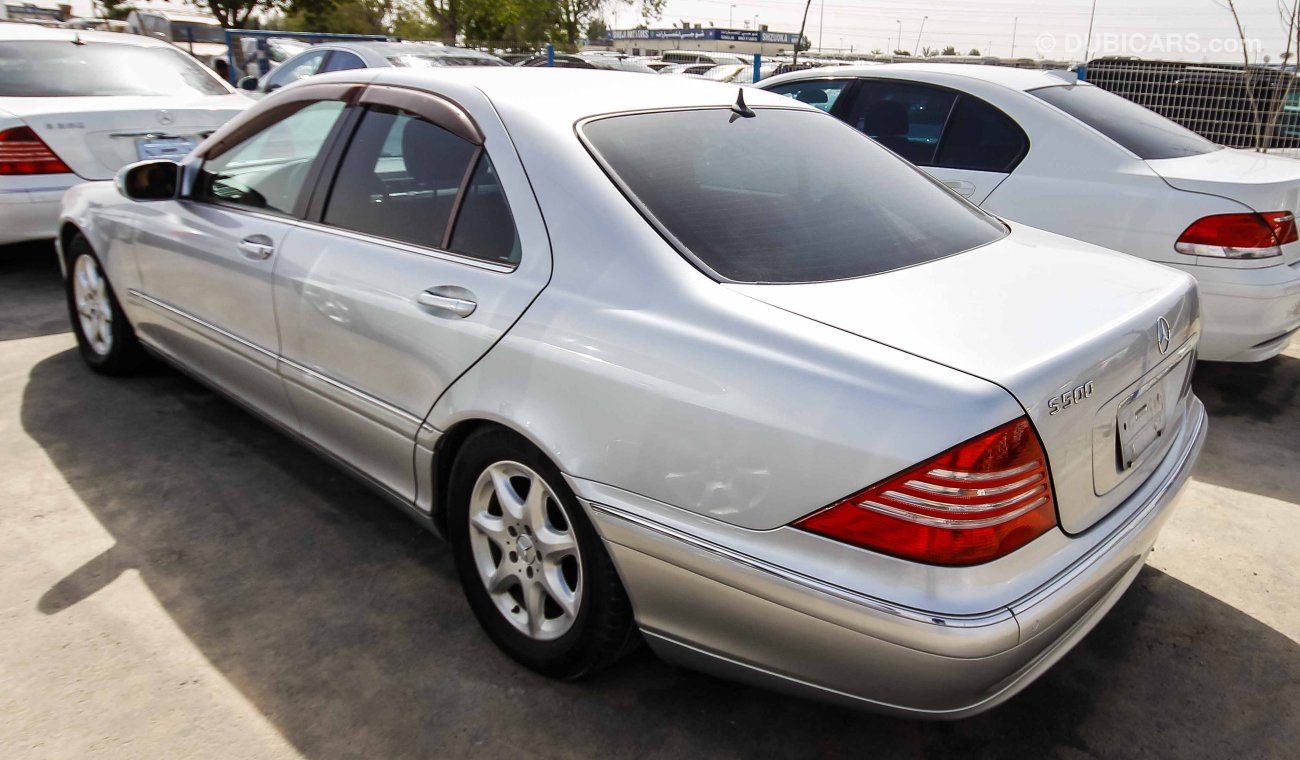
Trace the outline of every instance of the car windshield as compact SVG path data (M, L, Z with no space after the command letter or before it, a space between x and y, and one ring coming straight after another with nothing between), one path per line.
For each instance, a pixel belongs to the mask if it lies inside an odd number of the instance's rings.
M197 43L214 43L225 44L225 30L220 26L213 24L204 24L173 21L171 23L172 41L179 43L184 43L191 40Z
M1205 154L1217 150L1221 147L1174 122L1150 110L1097 86L1077 85L1073 86L1050 86L1029 92L1096 130L1144 160L1163 159Z
M149 47L111 43L75 43L59 41L14 41L0 46L0 97L56 97L142 95L224 95L229 91L189 56L171 47Z
M920 264L984 245L1007 234L1002 223L971 205L857 131L822 113L803 109L757 108L753 117L745 119L728 108L658 112L601 118L587 123L581 131L612 177L670 241L698 264L725 280L762 283L816 282L860 277Z

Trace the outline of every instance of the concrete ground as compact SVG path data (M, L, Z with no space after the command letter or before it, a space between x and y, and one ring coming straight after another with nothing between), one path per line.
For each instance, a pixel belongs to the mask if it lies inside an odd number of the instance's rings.
M1213 415L1209 441L1187 495L1133 589L1083 643L1027 691L995 711L960 723L936 724L878 717L805 702L676 669L644 653L588 681L558 684L524 671L498 653L472 620L443 546L348 477L189 379L163 368L129 380L107 380L82 368L66 326L58 272L47 246L0 250L0 758L665 757L1296 757L1300 724L1300 349L1256 366L1203 365L1194 384Z

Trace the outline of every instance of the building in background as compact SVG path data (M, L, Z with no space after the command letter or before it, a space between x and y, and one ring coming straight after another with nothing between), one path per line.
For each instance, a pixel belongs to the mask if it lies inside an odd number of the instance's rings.
M0 17L12 21L21 21L49 25L56 25L60 22L72 17L71 6L66 4L55 7L45 7L37 6L31 3L7 3L0 6Z
M772 32L763 28L758 30L744 29L698 28L645 29L632 29L612 30L607 44L616 52L632 55L658 55L670 50L747 55L758 53L764 55L780 55L793 53L799 40L799 33Z

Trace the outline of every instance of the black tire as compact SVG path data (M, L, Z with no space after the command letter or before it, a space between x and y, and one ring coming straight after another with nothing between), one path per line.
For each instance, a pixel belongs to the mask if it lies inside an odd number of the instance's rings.
M82 234L76 233L67 246L67 275L65 289L70 320L82 359L93 370L104 375L120 375L129 374L139 369L148 359L124 313L99 260L89 242ZM78 307L77 278L82 270L78 260L87 259L86 266L91 266L102 280L103 298L94 308L105 311L110 317L110 338L106 343L100 334L93 337L88 334Z
M458 574L471 608L488 636L512 659L546 676L563 679L575 679L605 667L636 647L639 641L630 604L610 556L558 469L535 446L516 434L500 428L486 428L471 434L459 451L451 471L447 507L447 526ZM542 477L550 491L557 497L578 547L582 581L577 594L578 610L568 631L552 640L538 640L519 630L495 604L478 569L471 542L470 523L471 498L480 477L493 465L505 462L522 464Z

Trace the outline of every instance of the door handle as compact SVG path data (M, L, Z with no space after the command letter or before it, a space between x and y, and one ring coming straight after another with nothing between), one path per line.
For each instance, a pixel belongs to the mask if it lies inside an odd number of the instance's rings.
M245 257L254 260L265 260L271 257L274 251L274 242L266 235L252 235L241 240L237 247Z
M460 318L468 317L474 312L477 306L472 293L466 289L454 286L441 286L423 291L417 297L417 302L422 306L442 312L447 312Z
M973 195L976 189L974 183L964 180L947 180L942 183L963 197L969 197Z

